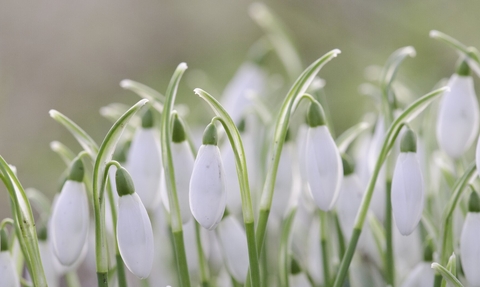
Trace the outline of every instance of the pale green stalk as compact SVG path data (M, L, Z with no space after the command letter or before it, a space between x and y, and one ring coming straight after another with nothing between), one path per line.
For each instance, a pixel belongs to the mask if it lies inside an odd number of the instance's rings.
M350 264L352 259L365 221L370 203L372 198L375 185L382 166L388 155L402 127L414 118L424 109L438 96L448 89L446 87L431 92L416 101L407 108L391 125L384 140L380 154L376 162L375 167L365 192L358 212L356 218L351 238L346 252L343 258L337 275L335 280L334 287L341 287L345 279Z
M65 276L66 282L68 287L81 287L81 286L76 270L68 272Z
M259 257L257 251L257 246L255 240L254 218L254 214L251 200L251 196L245 154L240 134L232 119L218 101L205 91L197 88L193 91L208 103L217 116L215 119L219 121L224 128L235 156L236 165L240 188L242 204L242 210L247 239L250 267L251 272L250 279L252 286L257 287L263 286L261 284L259 261Z
M171 149L172 123L172 112L179 83L181 78L188 66L184 63L180 63L176 69L167 88L164 108L161 117L161 141L162 157L169 203L170 211L170 218L171 228L173 235L175 252L180 280L180 286L185 287L190 287L190 275L189 275L185 248L184 244L182 220L175 181L175 173Z
M437 263L432 263L431 268L435 270L436 272L440 273L443 278L450 284L456 287L463 287L463 286L459 280L447 269L441 265Z
M283 287L290 287L289 281L290 267L290 255L289 251L291 238L291 231L296 213L297 209L296 207L291 209L287 215L286 219L284 221L283 228L280 240L280 247L279 264L280 286Z
M12 205L12 211L15 223L15 230L25 258L29 272L36 287L46 287L47 283L44 272L41 260L38 246L38 242L34 219L31 207L25 192L17 177L5 160L0 155L0 161L1 179L4 183L9 193Z

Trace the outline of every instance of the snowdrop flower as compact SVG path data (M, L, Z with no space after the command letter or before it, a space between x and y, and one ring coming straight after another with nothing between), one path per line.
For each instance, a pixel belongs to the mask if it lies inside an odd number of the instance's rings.
M308 113L308 123L310 127L307 137L307 153L306 157L308 184L314 200L318 207L324 211L330 210L333 206L338 196L343 175L342 164L338 149L326 125L324 113L322 107L317 103L312 103L309 108Z
M186 133L183 124L176 114L175 115L173 121L172 143L171 147L175 179L176 190L183 224L187 223L191 217L191 213L189 203L189 194L190 180L194 165L195 158L186 139ZM161 193L165 208L170 212L167 188L165 182L163 184Z
M294 148L293 143L290 139L290 133L291 132L287 131L284 148L282 150L280 157L275 184L275 191L272 204L272 210L275 216L280 218L286 213L289 201L292 193L293 183L293 169L294 165L292 155Z
M0 287L20 287L20 281L15 269L14 262L9 250L8 237L6 232L3 228L0 232Z
M55 261L54 254L50 247L50 243L48 241L48 235L47 228L43 226L38 233L38 243L40 256L42 261L45 275L49 287L55 287L59 286L59 280L60 276L55 268Z
M142 279L147 278L152 270L154 252L153 239L153 233L151 223L146 210L139 196L135 192L135 188L132 179L125 168L118 168L116 174L116 186L119 197L118 206L117 235L118 247L121 255L127 267L133 274Z
M339 218L340 226L345 237L348 241L351 237L354 224L358 209L360 206L363 192L359 177L354 172L354 165L351 159L346 155L342 155L343 169L344 174L337 206L337 213Z
M191 212L200 225L206 229L211 230L215 228L222 218L226 207L226 195L224 179L225 175L221 158L220 152L217 145L217 131L214 124L212 123L206 127L203 137L203 144L199 150L194 165L190 185L189 199Z
M72 165L69 176L64 185L52 212L51 225L51 232L53 248L56 256L62 265L69 266L73 265L80 256L85 245L87 238L89 223L89 213L88 200L86 188L83 182L84 172L84 167L81 159L77 158Z
M433 257L433 251L429 243L424 250L424 257L423 261L418 263L409 274L400 287L414 287L433 286L435 273L431 266L432 261Z
M398 156L392 180L392 197L391 202L396 225L401 234L405 236L411 234L418 224L421 218L424 205L424 183L421 169L419 161L417 157L416 148L416 136L409 128L404 134L401 141L400 151L400 155Z
M460 257L465 276L471 286L480 286L480 274L478 271L478 266L480 266L480 246L478 243L478 239L480 236L480 199L476 191L473 191L470 196L468 212L463 227L460 240L460 249L461 255Z
M159 191L160 179L162 168L161 152L158 133L154 126L154 119L152 111L148 109L142 118L142 126L136 132L132 140L128 154L126 168L130 173L136 188L138 195L147 209L153 209L158 205L160 198Z
M228 271L238 283L244 284L247 275L249 264L247 241L245 231L233 215L226 215L216 230Z
M437 127L437 138L440 148L448 154L452 158L456 159L462 156L464 152L468 149L476 137L478 132L479 124L479 112L478 103L474 89L473 79L470 75L470 68L466 62L462 61L458 67L456 73L451 76L448 84L450 91L445 92L439 108Z

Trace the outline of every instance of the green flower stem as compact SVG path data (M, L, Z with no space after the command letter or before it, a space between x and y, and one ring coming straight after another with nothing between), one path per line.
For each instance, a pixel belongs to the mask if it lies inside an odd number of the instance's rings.
M431 30L429 34L431 38L433 38L445 43L460 52L464 54L464 56L468 57L472 59L476 62L480 64L480 59L478 51L475 48L466 46L459 41L452 37L446 34L439 31L433 30Z
M445 88L438 89L427 94L410 105L391 125L384 140L381 151L377 159L374 170L371 177L366 190L362 199L361 205L357 214L353 230L352 237L350 241L346 252L341 262L340 268L335 280L334 287L341 287L345 279L347 272L355 251L368 211L369 206L373 195L375 185L382 166L387 157L394 142L404 124L409 122L414 118L434 100L448 88L444 87Z
M466 170L462 177L458 179L454 186L452 195L449 202L445 209L443 217L443 226L441 242L440 264L445 265L448 263L448 259L449 255L453 252L453 233L452 226L453 213L463 193L469 182L471 182L476 176L476 165L473 161ZM435 279L434 286L439 287L441 283L441 274L436 274Z
M319 211L320 221L320 241L322 253L323 270L324 278L324 285L325 287L329 287L330 285L330 262L329 258L328 237L328 222L327 213L321 210Z
M77 274L76 271L69 271L65 276L66 282L68 287L81 287L81 285Z
M214 111L217 116L216 118L223 126L230 142L235 156L236 165L240 188L242 204L242 210L247 239L250 267L250 279L252 286L257 287L262 286L261 283L258 254L255 239L254 216L251 198L245 154L240 134L232 119L218 101L205 91L197 88L193 91L206 101Z
M391 286L395 286L395 265L394 258L393 235L393 224L391 198L391 179L387 179L386 188L386 207L385 224L386 238L385 267L386 283Z
M167 88L164 108L161 117L161 122L160 126L161 130L161 141L162 157L169 202L170 212L170 219L171 227L174 239L174 245L180 281L180 286L185 287L190 287L190 275L189 275L183 235L183 228L175 181L175 174L171 149L172 123L172 112L179 83L181 78L188 66L184 63L180 63L176 69Z
M200 278L202 287L210 287L209 272L208 267L206 261L205 255L203 250L200 225L195 220L195 230L196 244L199 263L200 271Z
M122 134L125 127L134 114L144 106L147 102L147 100L141 100L133 106L118 119L107 134L95 157L95 162L93 172L93 194L94 204L95 226L96 266L99 286L108 286L108 272L109 268L108 259L108 250L106 237L105 214L105 205L104 194L106 183L107 164L111 159L117 143Z
M151 104L157 111L162 112L163 110L163 104L165 101L165 97L157 91L143 84L130 80L126 79L121 81L120 86L125 89L129 90L135 93L142 98L147 99Z
M285 220L284 221L283 228L280 240L280 248L279 263L280 285L282 287L289 287L290 261L289 246L290 248L291 231L293 224L294 219L296 214L297 208L295 207L290 210Z
M23 253L33 282L36 287L46 287L47 283L44 272L41 260L38 246L38 242L34 219L29 201L23 188L15 174L5 160L0 155L0 169L2 174L1 179L4 183L10 195L12 206L12 210L15 223L15 230Z
M76 156L69 148L62 143L58 141L51 141L50 146L51 150L58 154L64 162L67 166L68 165L73 161Z
M339 257L341 258L344 256L345 252L345 238L342 231L340 224L340 221L337 213L335 211L334 215L335 227L337 234L338 241L339 247Z
M117 266L117 270L118 286L121 287L127 287L128 285L127 283L125 269L123 260L121 256L118 251L118 244L117 246L116 260Z
M442 277L450 284L456 287L463 287L463 286L459 280L447 269L441 265L437 263L432 263L431 267L436 271L441 274L441 278Z

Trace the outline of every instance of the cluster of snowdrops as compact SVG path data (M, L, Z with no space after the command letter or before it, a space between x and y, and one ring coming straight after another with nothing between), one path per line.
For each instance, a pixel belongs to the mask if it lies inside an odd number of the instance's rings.
M94 266L99 286L295 286L367 286L480 286L480 243L480 198L475 190L480 155L477 150L477 164L471 159L480 121L472 74L480 76L479 52L440 32L432 31L430 36L453 47L459 53L459 60L448 81L442 79L434 90L421 97L413 96L395 76L403 60L415 56L415 50L409 46L395 51L370 83L362 84L361 91L373 97L377 112L369 112L360 122L335 138L323 91L324 81L317 77L321 68L341 52L333 49L301 72L295 52L274 15L264 5L256 4L252 9L252 17L265 31L266 37L254 45L249 58L239 69L219 99L200 89L194 91L212 109L212 118L200 137L195 125L191 130L185 119L189 109L175 103L177 88L187 67L183 62L177 67L164 95L142 84L129 80L122 81L121 86L144 98L131 107L116 103L103 108L100 112L114 123L100 146L79 126L58 111L50 111L51 117L65 127L78 141L83 150L77 154L59 142L52 142L51 148L67 163L61 190L50 204L44 195L33 189L23 189L13 168L0 156L0 176L11 197L12 218L0 223L0 286L59 286L62 276L68 286L80 286L77 270L84 265ZM291 76L293 84L285 97L272 106L265 104L277 91L262 64L262 59L272 52L277 54ZM40 216L34 220L32 206Z

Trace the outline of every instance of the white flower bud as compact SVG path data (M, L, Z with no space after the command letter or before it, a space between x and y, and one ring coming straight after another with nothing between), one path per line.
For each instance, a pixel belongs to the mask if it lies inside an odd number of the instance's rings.
M464 152L468 149L476 137L478 132L479 124L479 112L478 103L474 89L473 80L471 76L462 76L457 74L453 74L450 79L448 84L450 91L444 93L439 109L437 125L437 138L440 148L448 154L452 158L456 159L462 156Z
M19 278L15 270L14 263L11 255L9 251L8 250L6 251L1 251L0 254L0 287L20 287L20 283Z
M358 177L355 173L352 173L344 176L339 197L337 204L337 212L340 224L343 234L348 242L350 240L356 216L361 203L363 191L361 185L360 181Z
M248 250L246 234L239 222L231 215L227 215L220 223L216 230L223 253L225 263L229 272L239 283L244 284L246 279L249 265Z
M190 190L189 194L190 208L193 215L202 227L211 230L215 228L222 218L226 205L226 195L224 179L224 171L219 150L216 145L209 144L207 145L202 145L199 150L194 165L192 175L190 182Z
M80 256L85 245L87 239L89 223L89 212L87 192L83 182L72 180L67 180L64 185L53 210L51 221L51 236L54 251L56 256L62 265L69 266L73 265Z
M464 273L467 280L471 286L480 286L480 274L479 270L480 262L480 246L478 240L480 237L480 212L468 212L465 221L461 235L460 242L460 249L461 255L460 257Z
M146 210L139 197L136 193L120 196L118 204L117 239L120 253L128 269L138 277L142 279L148 277L152 269L154 252L153 239L153 233L151 223Z
M306 160L308 181L311 193L318 207L325 211L331 210L338 196L343 175L342 164L338 149L326 125L320 125L309 129L307 137L307 151Z
M135 188L145 207L150 210L156 207L160 201L159 188L162 166L161 153L159 140L159 136L154 127L148 128L140 127L135 134L130 147L127 158L126 168L129 172L135 185Z
M405 236L411 234L419 223L422 215L424 204L424 183L420 165L417 156L416 152L401 152L397 159L392 181L391 200L393 213L396 225L401 234Z

